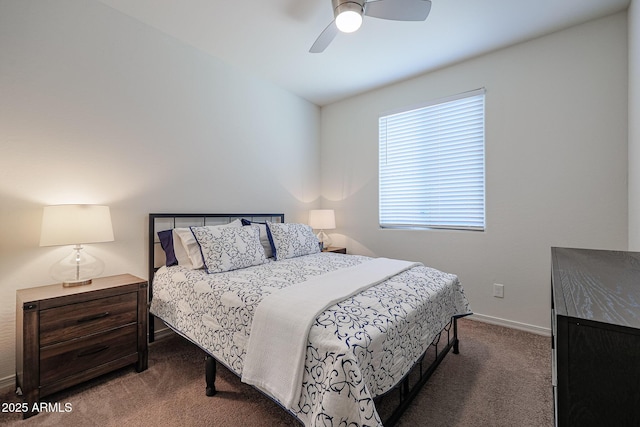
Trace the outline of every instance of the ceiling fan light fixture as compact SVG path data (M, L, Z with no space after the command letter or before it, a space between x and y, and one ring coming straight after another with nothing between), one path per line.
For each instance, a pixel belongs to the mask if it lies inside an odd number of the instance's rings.
M364 16L395 21L424 21L429 14L431 7L431 0L331 0L334 15L334 19L330 23L319 35L309 50L310 53L319 53L323 52L339 32L354 32L360 28Z
M350 33L357 31L361 26L363 19L362 15L363 11L363 7L359 3L351 2L347 2L339 5L335 8L335 24L341 32Z

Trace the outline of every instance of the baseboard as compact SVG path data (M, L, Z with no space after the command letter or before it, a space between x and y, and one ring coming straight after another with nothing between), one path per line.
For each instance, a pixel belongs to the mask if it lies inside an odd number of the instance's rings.
M156 341L164 339L171 336L175 335L175 332L171 329L167 327L164 327L154 332L154 341Z
M525 331L545 336L551 336L551 329L543 327L509 320L481 314L475 313L467 318L487 323ZM165 327L155 332L155 340L160 340L174 335L175 333L171 328Z
M551 336L551 329L538 326L514 321L475 313L468 318L476 320L487 323L525 331L540 335L547 336Z
M7 377L3 378L0 379L0 392L5 392L15 388L15 374Z

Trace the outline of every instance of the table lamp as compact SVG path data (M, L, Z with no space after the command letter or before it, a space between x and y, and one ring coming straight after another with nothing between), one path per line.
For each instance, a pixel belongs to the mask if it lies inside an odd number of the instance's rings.
M43 213L40 246L75 245L71 254L52 266L50 272L54 279L62 282L64 287L76 286L90 284L93 278L97 277L104 271L104 263L100 260L83 251L82 244L114 241L114 238L109 207L96 205L55 205L45 207Z
M320 231L317 235L318 239L322 244L322 248L325 249L331 245L332 241L328 235L323 231L326 230L335 229L335 214L333 209L322 209L318 210L310 210L309 215L309 225L314 229L319 229Z

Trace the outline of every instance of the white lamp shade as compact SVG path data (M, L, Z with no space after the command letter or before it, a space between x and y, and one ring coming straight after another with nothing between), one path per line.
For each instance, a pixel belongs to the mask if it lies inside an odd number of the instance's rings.
M333 209L323 209L319 210L310 210L309 215L309 224L313 229L328 230L336 228L335 221L335 214Z
M48 246L108 242L113 241L114 237L109 207L96 205L56 205L44 207L41 232L40 246Z

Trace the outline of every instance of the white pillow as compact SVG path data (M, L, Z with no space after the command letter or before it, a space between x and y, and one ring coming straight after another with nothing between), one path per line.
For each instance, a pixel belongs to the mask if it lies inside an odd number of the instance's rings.
M204 268L204 264L201 250L190 228L174 228L174 251L179 265L183 265L191 269L200 269ZM228 224L225 224L207 227L217 228L238 227L242 227L241 219L237 219ZM177 248L181 246L181 250ZM177 242L175 238L177 235Z
M247 226L243 227L191 227L192 232L202 251L202 256L207 273L216 273L234 270L264 263L266 260L264 251L259 238L259 228L255 226Z
M183 229L177 228L172 230L173 231L174 253L179 265L184 266L190 269L194 269L193 268L191 261L183 243L182 244L182 239L180 234L182 230L187 230L191 236L194 240L193 235L189 229Z
M267 223L268 234L271 242L273 243L275 260L280 260L287 259L320 252L319 242L311 227L305 224L289 223Z

